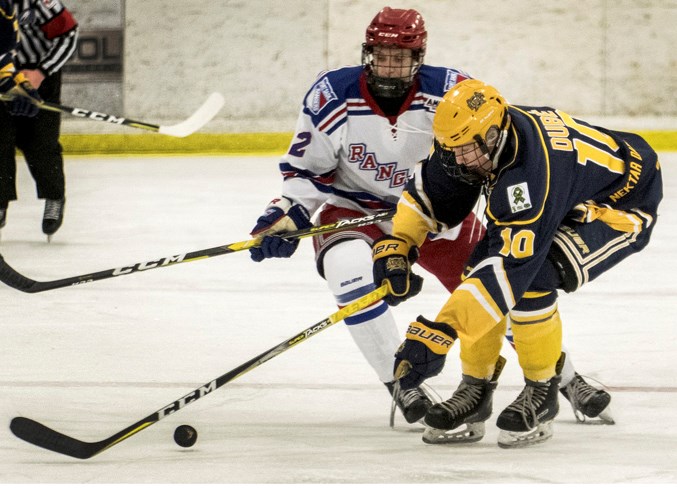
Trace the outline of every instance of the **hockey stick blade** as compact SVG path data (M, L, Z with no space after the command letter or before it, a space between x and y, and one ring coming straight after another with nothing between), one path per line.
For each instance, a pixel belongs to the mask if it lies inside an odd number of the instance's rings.
M164 267L203 259L246 250L259 245L260 239L256 238L221 246L168 256L131 265L50 281L37 281L23 275L10 266L0 253L0 281L6 285L25 293L37 293L101 280ZM390 210L371 215L339 220L335 222L283 234L281 237L288 238L302 238L365 226L389 220L393 217L395 210Z
M340 309L324 319L274 347L264 352L217 378L201 386L155 412L111 436L98 442L88 442L76 439L52 429L34 420L24 417L14 417L10 423L10 429L15 436L29 443L45 449L79 459L88 459L114 446L172 414L232 381L262 364L350 316L366 308L384 297L388 292L387 286L383 285Z
M220 93L214 92L208 98L196 112L192 114L189 118L182 122L171 126L160 126L158 132L161 134L177 137L185 137L197 131L209 122L221 109L225 103L225 99Z
M40 423L28 418L22 417L14 417L10 423L10 429L15 436L25 441L45 449L80 459L87 459L106 447L106 441L92 443L81 441L60 433Z
M44 101L37 104L40 109L55 112L66 113L77 117L131 127L154 132L175 137L185 137L195 132L205 125L218 113L225 103L224 97L220 93L214 92L207 99L189 118L177 124L169 126L163 126L81 108L67 106ZM0 101L10 101L14 99L15 95L0 94Z

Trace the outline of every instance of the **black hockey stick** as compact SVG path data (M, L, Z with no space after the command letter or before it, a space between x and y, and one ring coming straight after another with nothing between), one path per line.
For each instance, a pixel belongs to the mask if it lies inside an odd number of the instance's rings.
M212 248L174 255L130 265L52 281L36 281L23 275L10 266L0 253L0 282L26 293L35 293L112 278L129 274L198 260L236 252L255 247L260 244L261 238L255 238ZM351 229L389 220L393 217L395 210L390 210L371 215L339 220L332 223L282 234L286 238L302 238L347 229Z
M97 442L82 441L56 431L34 420L23 417L14 417L10 424L10 429L17 437L36 446L79 459L88 459L123 441L212 392L251 370L336 323L365 308L384 297L388 292L387 285L382 286L367 294L289 339L242 364L234 369L203 385L146 417L105 439Z
M175 137L185 137L197 131L207 123L218 113L225 103L224 97L217 92L211 94L203 104L187 119L177 124L169 126L158 125L94 111L81 108L71 107L43 101L37 104L40 109L70 114L74 116L104 122L120 125L124 125ZM3 101L11 101L15 95L2 94L0 98Z

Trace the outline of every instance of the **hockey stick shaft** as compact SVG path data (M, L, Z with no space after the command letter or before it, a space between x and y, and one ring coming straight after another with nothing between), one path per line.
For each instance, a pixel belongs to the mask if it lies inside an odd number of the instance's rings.
M87 119L119 125L123 125L176 137L184 137L196 131L212 119L224 104L223 96L218 93L212 93L199 109L190 117L183 122L172 126L159 125L95 111L43 101L37 104L40 109L56 112L65 113L78 117ZM11 101L15 95L0 95L0 101Z
M324 319L274 347L264 352L226 373L194 390L106 439L96 442L88 442L79 440L56 431L34 420L23 417L14 417L10 424L10 429L18 438L42 448L80 459L88 459L138 433L179 410L211 393L262 364L310 338L334 324L366 308L384 297L388 292L387 286L383 285L351 303Z
M0 282L25 293L37 293L101 280L164 267L246 250L259 245L261 238L256 238L211 248L173 255L130 265L51 281L36 281L23 275L10 266L0 253ZM395 210L391 210L371 215L340 220L332 223L300 230L280 235L285 238L301 238L369 225L391 219Z

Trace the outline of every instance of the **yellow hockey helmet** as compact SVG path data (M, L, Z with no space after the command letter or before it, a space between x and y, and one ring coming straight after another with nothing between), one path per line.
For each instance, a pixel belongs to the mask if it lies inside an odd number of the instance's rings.
M473 79L468 79L459 83L447 92L437 107L433 122L433 131L436 141L444 148L456 147L486 140L486 133L493 125L500 130L504 128L508 106L505 100L495 88L481 81Z
M434 154L444 170L450 177L459 179L468 184L475 185L482 184L496 167L506 139L506 128L509 123L508 106L505 100L494 87L477 80L470 79L461 82L448 91L438 105L433 121L434 145Z

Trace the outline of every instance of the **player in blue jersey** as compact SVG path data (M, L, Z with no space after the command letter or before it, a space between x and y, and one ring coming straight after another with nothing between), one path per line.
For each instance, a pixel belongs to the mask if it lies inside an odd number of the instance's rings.
M12 57L12 51L16 48L18 35L18 25L14 7L9 0L0 0L0 89L0 93L4 93L16 85L13 78L13 74L15 70Z
M286 241L273 234L309 226L309 216L317 212L318 225L344 218L367 215L394 208L416 163L427 157L433 139L431 130L435 109L446 91L470 76L461 70L424 64L427 36L423 17L415 10L393 9L386 7L377 14L367 28L362 53L363 64L321 73L305 96L292 143L279 165L283 177L282 196L272 201L252 231L252 236L265 236L260 248L251 249L252 258L257 261L272 257L290 257L300 241ZM370 244L391 230L390 222L356 229L338 232L314 238L318 272L325 279L339 307L373 290ZM390 297L345 320L353 339L380 379L390 390L408 422L420 420L432 404L419 387L395 392L399 385L393 381L392 360L401 339L388 304ZM467 188L458 211L463 217L456 226L436 228L419 248L418 265L435 275L451 293L459 284L464 264L483 232L482 226L471 211L480 189ZM593 389L578 377L586 389L586 406L602 402L594 417L609 404L610 398L606 392ZM569 365L570 379L575 377L574 366Z
M477 441L484 435L484 423L491 414L491 400L503 361L499 354L506 327L510 325L526 385L515 401L502 411L497 420L500 447L512 447L544 441L552 435L552 421L558 412L557 392L560 385L561 351L561 323L557 305L557 289L572 292L648 244L662 197L662 176L655 151L638 135L595 127L554 108L509 106L496 89L477 80L466 80L452 88L440 103L433 122L434 150L408 185L399 201L391 235L374 242L374 274L376 283L389 282L398 301L413 295L406 284L412 278L406 258L439 224L456 225L464 216L456 211L458 188L483 188L486 195L487 232L473 251L463 283L455 291L433 322L420 316L410 326L396 360L396 373L404 387L411 388L441 371L446 354L456 338L460 340L463 378L452 398L433 406L425 417L424 441L432 443ZM394 271L393 263L404 263L404 268Z
M9 95L14 96L8 107L12 114L31 117L36 115L39 110L35 103L42 100L24 75L17 71L13 60L14 52L18 44L19 29L16 10L11 0L0 0L0 95ZM3 215L0 215L0 228L4 219Z

